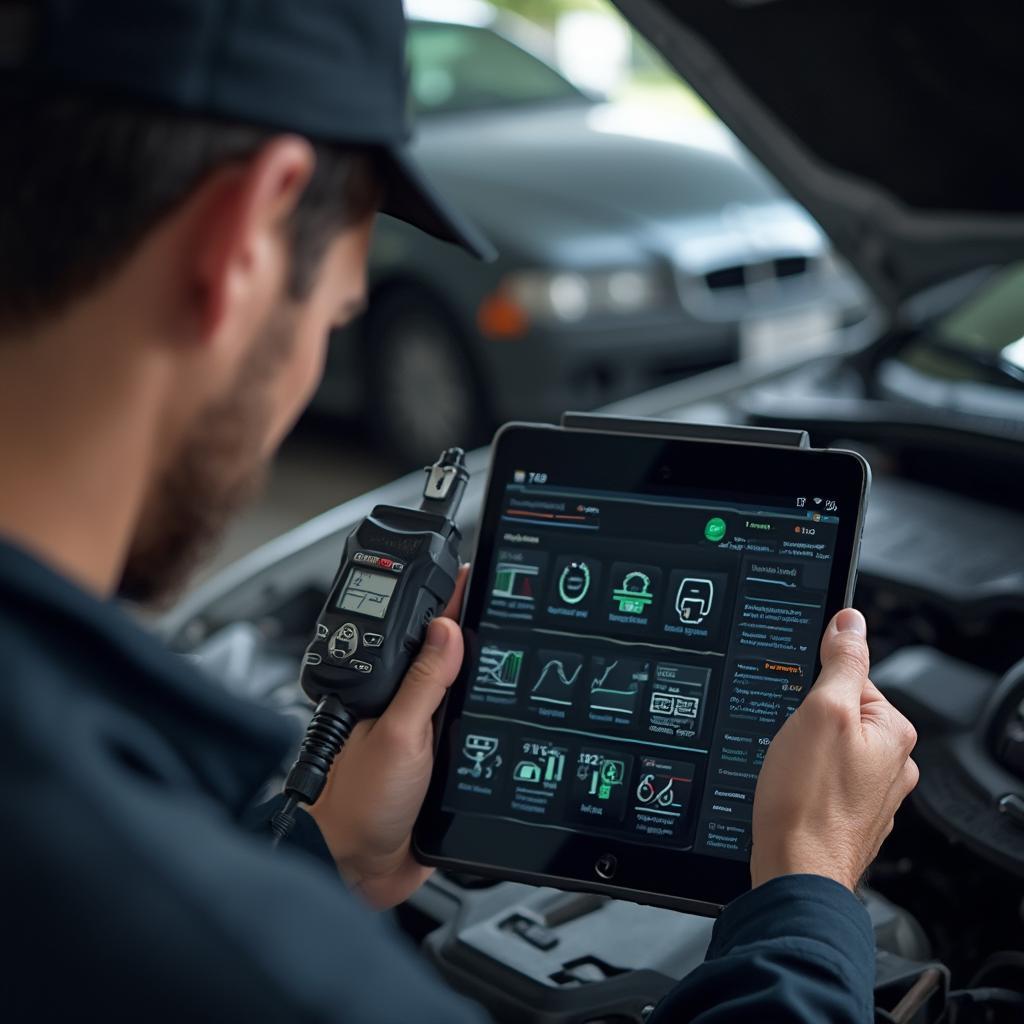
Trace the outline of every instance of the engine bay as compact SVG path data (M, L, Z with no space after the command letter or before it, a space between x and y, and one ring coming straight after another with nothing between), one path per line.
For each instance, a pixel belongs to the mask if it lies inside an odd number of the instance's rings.
M1017 456L1001 462L1002 486L972 497L957 460L971 460L970 450L943 452L920 430L908 446L905 434L869 429L859 437L846 417L831 424L825 416L811 426L814 444L858 447L876 467L855 600L868 619L876 685L916 724L921 780L865 881L863 896L875 925L878 948L877 1006L890 1011L880 1018L909 1021L1018 1019L1019 1007L974 1006L972 997L953 995L957 1016L947 1016L947 993L977 988L1024 991L1024 645L1024 562L1019 546L1024 527ZM712 922L689 915L597 897L439 873L394 914L398 923L455 988L482 1002L498 1021L641 1021L670 986L703 960ZM417 491L418 473L327 513L232 567L196 593L161 625L175 648L197 659L222 684L293 715L297 742L309 710L295 682L307 635L327 592L346 530L377 501L401 503ZM471 552L487 452L475 452L468 459L473 476L459 520ZM743 418L752 423L793 426L791 418L747 393ZM988 455L1000 462L998 445Z

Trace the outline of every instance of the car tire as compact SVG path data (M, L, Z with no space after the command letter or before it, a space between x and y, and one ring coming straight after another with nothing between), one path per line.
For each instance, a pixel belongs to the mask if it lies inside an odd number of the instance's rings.
M368 362L366 415L371 434L386 452L408 465L432 463L443 448L455 445L469 449L485 442L490 421L479 377L469 358L466 342L454 321L439 302L418 289L404 287L386 292L372 302L366 325Z

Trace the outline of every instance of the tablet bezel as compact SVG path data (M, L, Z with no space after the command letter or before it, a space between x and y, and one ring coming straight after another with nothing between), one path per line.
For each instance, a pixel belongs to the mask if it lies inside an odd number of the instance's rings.
M488 574L495 547L504 490L515 470L525 466L544 468L564 481L560 468L574 472L572 487L677 495L681 480L699 477L702 489L717 497L792 495L811 489L838 499L840 510L855 509L855 515L841 514L825 611L825 621L851 602L870 475L868 464L858 453L721 440L695 440L512 423L503 428L495 438L482 518L462 618L468 653L476 641L476 630L465 626L481 620L486 600ZM424 864L498 878L568 889L580 889L711 916L750 887L749 863L621 839L546 828L441 808L452 757L450 725L465 704L469 656L443 705L436 729L436 763L430 787L414 832L413 850ZM742 490L726 486L741 474L747 485Z

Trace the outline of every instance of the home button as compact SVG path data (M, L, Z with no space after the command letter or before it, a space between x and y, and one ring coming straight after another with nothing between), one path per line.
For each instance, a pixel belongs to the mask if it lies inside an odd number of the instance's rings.
M609 880L615 875L617 868L617 859L615 855L608 853L599 857L595 865L595 872L600 878Z

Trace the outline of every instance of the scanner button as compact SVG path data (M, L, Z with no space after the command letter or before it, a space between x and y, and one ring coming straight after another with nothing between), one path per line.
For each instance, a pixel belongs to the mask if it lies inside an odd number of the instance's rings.
M364 674L369 674L373 672L374 667L372 663L356 659L350 660L347 667Z
M610 879L615 875L617 868L617 859L615 855L608 853L599 857L595 865L595 873L601 878L606 880Z
M353 623L346 623L335 631L328 644L328 651L331 658L336 661L344 661L354 655L359 645L359 632Z
M381 647L384 638L382 634L372 633L363 633L363 643L366 648L377 648Z

